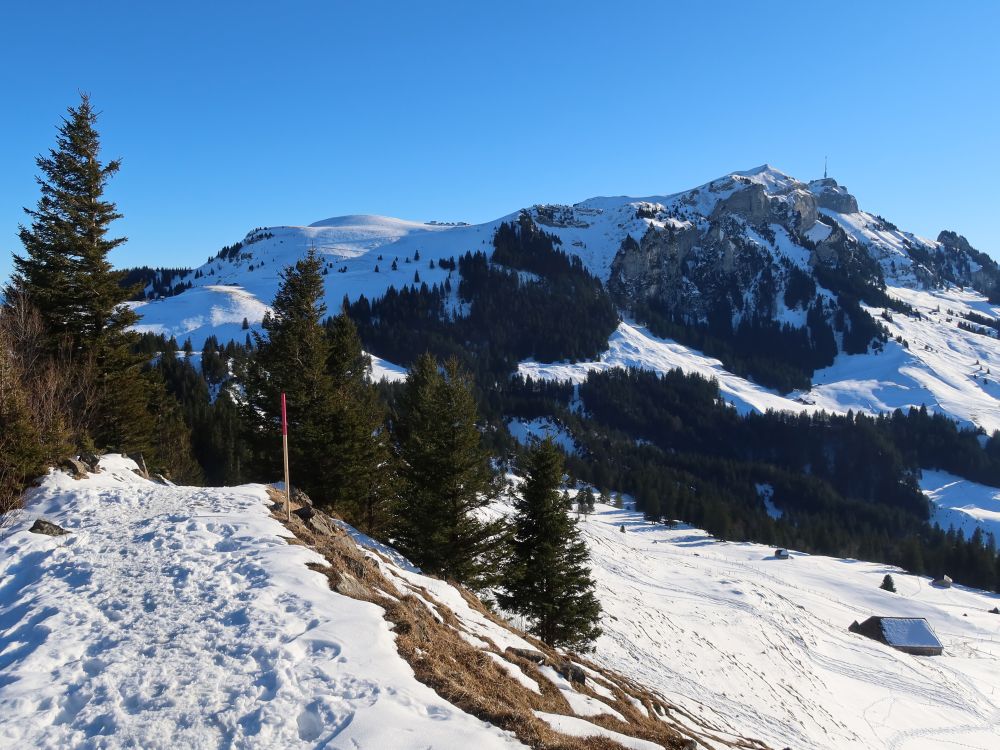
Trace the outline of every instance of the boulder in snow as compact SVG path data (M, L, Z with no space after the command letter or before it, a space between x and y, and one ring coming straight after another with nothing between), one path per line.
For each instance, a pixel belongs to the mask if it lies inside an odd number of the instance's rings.
M65 470L77 479L82 479L87 475L89 470L87 465L79 459L73 458L66 458L61 462L60 467Z
M585 684L586 680L586 673L579 665L567 660L559 664L556 671L572 683Z
M546 662L546 656L542 653L535 650L512 647L508 647L506 650L517 656L537 664L542 664Z
M29 530L30 532L52 536L59 536L71 533L56 524L41 518L37 518Z
M100 466L100 456L94 453L86 452L88 453L82 453L79 457L79 461L83 463L91 473L98 473L101 471Z

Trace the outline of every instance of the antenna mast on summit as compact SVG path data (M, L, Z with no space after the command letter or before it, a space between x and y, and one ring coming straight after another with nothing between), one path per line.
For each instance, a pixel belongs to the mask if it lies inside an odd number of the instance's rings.
M827 179L827 163L828 157L824 156L824 179Z

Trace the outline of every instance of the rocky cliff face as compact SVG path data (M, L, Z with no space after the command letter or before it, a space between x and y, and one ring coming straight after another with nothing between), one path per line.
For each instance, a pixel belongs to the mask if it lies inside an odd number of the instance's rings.
M838 213L848 214L859 212L857 200L847 191L846 187L840 185L831 177L809 182L809 189L814 196L819 207Z
M932 261L940 277L955 284L972 287L990 297L991 301L1000 301L1000 266L986 254L974 248L964 236L952 231L943 230L936 239L939 245Z
M798 270L813 277L830 321L836 316L841 294L848 289L851 296L877 305L886 282L902 286L934 287L949 283L972 286L989 295L1000 289L1000 267L955 232L942 232L935 243L902 231L880 216L860 211L856 198L832 178L803 183L766 166L746 172L736 173L678 195L633 204L643 223L624 237L611 265L609 287L623 308L646 302L677 318L703 323L722 310L731 314L734 326L743 318L773 318L800 325L809 301L784 294Z
M639 237L626 236L612 264L609 287L624 307L647 301L661 310L691 322L708 322L713 315L729 314L734 325L744 318L764 319L801 316L813 299L797 299L790 310L784 293L796 270L811 274L819 267L858 277L862 284L880 288L884 283L878 264L873 262L859 242L820 209L834 205L849 209L855 199L831 180L820 181L819 190L767 168L737 175L676 197L664 204L643 204L642 212L648 218L646 231ZM819 295L833 301L835 296L820 289ZM713 201L704 198L713 193L718 197ZM836 304L827 304L832 316Z

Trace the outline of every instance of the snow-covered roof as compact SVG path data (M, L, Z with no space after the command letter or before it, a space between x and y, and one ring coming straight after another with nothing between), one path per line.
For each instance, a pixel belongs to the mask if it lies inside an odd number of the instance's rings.
M888 645L899 647L918 647L941 648L942 645L925 618L905 618L883 617L881 621L882 632Z

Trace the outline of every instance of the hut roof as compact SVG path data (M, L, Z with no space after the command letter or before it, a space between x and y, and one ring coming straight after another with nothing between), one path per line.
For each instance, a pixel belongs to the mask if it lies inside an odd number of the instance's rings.
M934 655L942 653L943 646L925 618L874 617L869 618L860 624L854 623L851 630L884 643L899 650L916 654Z

